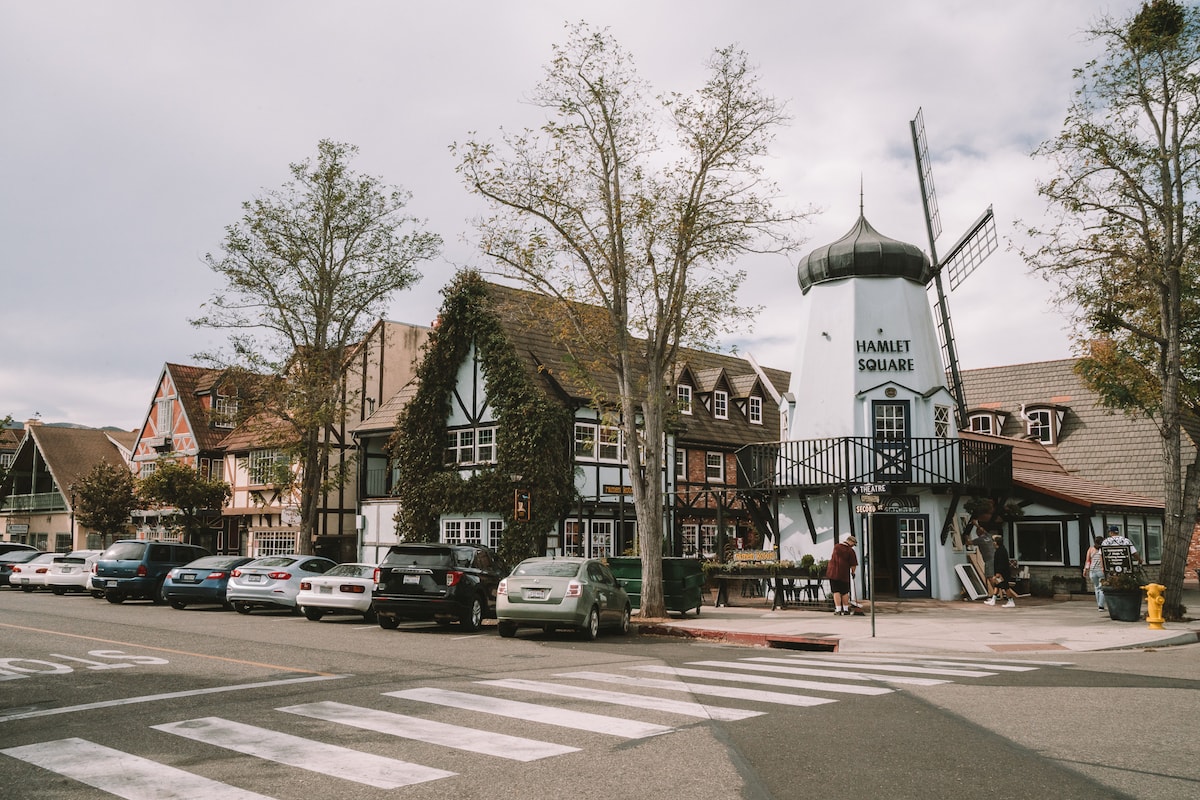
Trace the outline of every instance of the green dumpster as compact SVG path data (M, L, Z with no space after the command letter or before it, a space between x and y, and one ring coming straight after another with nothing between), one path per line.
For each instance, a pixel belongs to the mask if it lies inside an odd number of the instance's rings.
M699 614L702 603L702 591L704 578L700 562L696 559L670 557L662 559L664 605L667 611L684 614L693 609ZM630 596L631 606L641 608L642 573L641 559L636 557L613 557L608 559L608 564L614 576Z

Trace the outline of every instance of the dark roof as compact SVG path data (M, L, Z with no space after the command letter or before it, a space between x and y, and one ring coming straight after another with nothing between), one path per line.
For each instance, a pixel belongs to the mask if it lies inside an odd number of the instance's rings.
M212 426L200 398L204 394L210 393L226 371L196 366L167 363L164 368L171 376L200 451L218 450L229 431Z
M1156 422L1142 416L1132 416L1103 407L1095 393L1086 388L1074 370L1076 359L1067 359L962 371L962 377L968 408L1000 412L1007 415L1000 434L1016 438L1026 436L1025 422L1020 416L1021 406L1052 406L1066 408L1056 442L1047 449L1069 473L1082 479L1113 487L1147 498L1162 498L1164 476L1161 443ZM1184 436L1184 461L1189 463L1195 452L1195 444Z
M410 401L415 397L419 383L418 379L414 378L404 386L370 415L352 428L352 433L356 436L372 433L389 432L395 429L398 417Z
M128 468L119 448L113 441L111 432L94 429L38 425L30 425L27 429L28 435L15 456L20 462L27 458L26 452L35 448L65 500L70 503L70 486L79 482L91 472L98 463L103 462Z
M901 277L925 286L932 276L929 258L916 246L887 237L876 231L864 217L860 216L854 226L839 240L815 249L801 260L796 273L802 293L807 293L813 284L851 277Z

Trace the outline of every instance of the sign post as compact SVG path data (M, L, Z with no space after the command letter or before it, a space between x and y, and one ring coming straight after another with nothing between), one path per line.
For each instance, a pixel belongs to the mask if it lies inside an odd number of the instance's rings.
M885 484L860 484L853 487L853 492L859 496L859 503L855 507L856 512L864 515L865 530L863 548L864 561L863 568L866 572L867 579L866 583L868 595L871 601L871 634L873 639L876 635L875 592L873 571L871 567L871 543L873 531L873 515L878 509L882 495L888 493L889 487Z

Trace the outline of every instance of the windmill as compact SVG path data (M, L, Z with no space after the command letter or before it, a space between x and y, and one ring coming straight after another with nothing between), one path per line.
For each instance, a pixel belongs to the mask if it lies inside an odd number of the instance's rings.
M932 276L936 294L935 320L943 362L956 405L956 416L959 430L967 426L967 410L954 337L942 277L943 271L947 272L952 292L998 247L992 207L988 207L965 234L952 246L944 259L939 261L936 248L936 239L941 233L941 224L933 184L922 112L921 108L910 123L917 169L929 242Z

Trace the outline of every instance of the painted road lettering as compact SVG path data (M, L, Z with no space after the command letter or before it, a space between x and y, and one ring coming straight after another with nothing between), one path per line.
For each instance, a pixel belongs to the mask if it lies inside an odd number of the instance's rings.
M91 650L86 654L92 658L83 658L54 653L47 655L55 661L45 659L23 658L0 658L0 681L28 678L37 675L66 675L84 667L73 666L79 664L86 665L87 670L101 670L118 669L150 665L165 665L169 663L166 659L151 656L133 655L115 650ZM99 661L94 659L109 659L106 661Z

